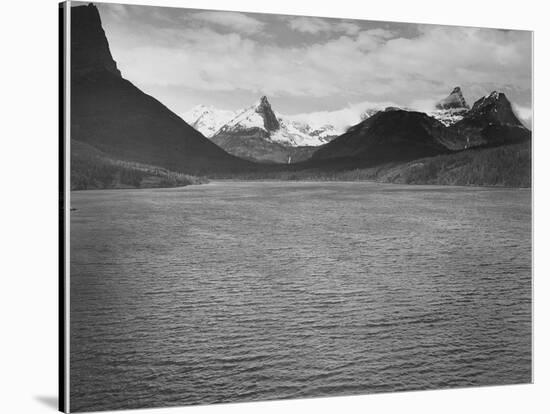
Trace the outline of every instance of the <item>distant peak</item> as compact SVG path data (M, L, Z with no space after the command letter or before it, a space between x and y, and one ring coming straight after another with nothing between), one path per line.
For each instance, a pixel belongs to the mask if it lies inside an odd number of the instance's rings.
M501 92L496 91L492 91L490 94L485 97L485 99L497 100L504 99L502 100L507 100L507 98L505 94Z
M444 110L449 109L469 109L469 106L465 100L461 90L460 86L456 86L447 97L439 101L436 105L436 109Z
M494 91L475 102L471 110L467 115L468 118L485 119L492 123L514 125L522 125L516 116L512 108L511 103L503 92Z
M264 126L266 130L271 131L279 130L280 126L278 119L272 109L270 103L265 95L261 97L259 102L254 111L261 115L264 121Z
M503 92L496 91L492 91L491 93L479 99L474 105L474 107L482 105L487 105L491 103L495 103L510 104L509 100Z
M267 109L271 109L271 105L269 101L268 100L267 96L263 95L259 100L255 106L255 108L257 111L258 113L258 109L260 110Z

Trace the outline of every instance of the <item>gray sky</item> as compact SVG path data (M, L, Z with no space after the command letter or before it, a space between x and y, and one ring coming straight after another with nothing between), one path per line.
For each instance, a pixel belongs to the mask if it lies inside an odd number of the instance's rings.
M279 112L289 114L339 109L348 105L389 102L418 109L428 108L435 101L447 95L454 86L461 86L469 103L493 90L503 91L525 116L531 110L531 32L521 31L320 18L111 4L97 4L113 55L124 77L154 96L179 114L198 104L210 104L223 109L237 109L249 105L265 94Z

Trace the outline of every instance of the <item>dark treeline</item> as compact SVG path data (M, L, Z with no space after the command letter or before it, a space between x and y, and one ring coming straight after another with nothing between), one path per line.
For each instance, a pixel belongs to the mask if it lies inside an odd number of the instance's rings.
M84 144L72 140L71 173L71 190L98 189L134 188L176 187L204 183L208 181L205 177L197 177L172 171L159 167L139 163L117 160L107 157L100 152Z
M369 168L363 168L343 169L336 166L332 169L308 168L304 165L297 165L239 174L230 176L219 175L215 178L228 178L248 180L300 180L323 181L372 181L408 184L465 185L519 187L531 187L531 142L524 143L488 148L480 148L415 160L405 163L391 163Z
M264 180L354 181L370 181L406 184L461 185L520 187L531 187L531 141L522 143L488 148L478 148L401 163L388 163L378 166L365 168L360 165L354 165L348 161L320 166L307 162L295 164L256 164L253 170L246 172L208 175L213 179ZM73 141L71 175L71 190L92 189L176 187L208 182L207 177L195 176L172 171L159 167L138 163L112 159L96 149L84 144Z

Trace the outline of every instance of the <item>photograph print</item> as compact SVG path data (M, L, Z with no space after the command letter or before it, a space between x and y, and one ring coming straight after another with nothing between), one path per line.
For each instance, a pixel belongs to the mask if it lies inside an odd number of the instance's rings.
M59 278L62 301L60 407L65 413L273 400L532 383L532 32L516 30L69 1L60 4L60 182L63 267Z

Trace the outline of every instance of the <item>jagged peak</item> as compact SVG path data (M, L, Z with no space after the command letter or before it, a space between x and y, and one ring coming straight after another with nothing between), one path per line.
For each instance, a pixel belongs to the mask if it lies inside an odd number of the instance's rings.
M499 100L501 99L508 100L506 96L503 92L501 92L494 90L496 91L493 91L489 94L484 97L484 99L495 100Z
M264 95L260 98L259 103L255 106L255 111L262 116L264 122L264 126L267 131L274 131L280 129L280 124L266 96Z
M261 96L258 102L257 106L265 105L269 105L270 107L270 104L266 95L262 95L264 96Z
M477 100L470 111L466 114L465 118L471 119L484 120L489 123L520 126L523 126L515 114L511 103L503 92L494 91L489 94Z
M466 101L462 93L460 86L455 86L452 90L450 94L445 98L436 103L435 107L439 110L456 109L460 108L461 109L469 109L469 106Z
M503 92L497 91L496 90L481 98L474 103L472 110L479 108L479 107L489 105L494 103L498 103L502 105L511 106L511 103Z
M87 5L77 6L71 8L71 72L73 76L87 76L107 72L120 77L121 74L111 54L108 42L103 28L99 11L92 2Z

